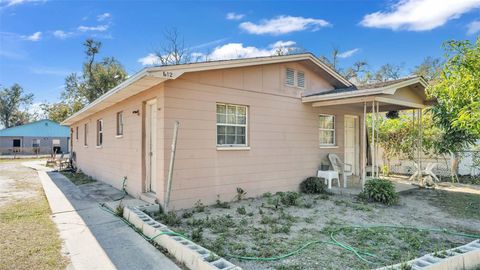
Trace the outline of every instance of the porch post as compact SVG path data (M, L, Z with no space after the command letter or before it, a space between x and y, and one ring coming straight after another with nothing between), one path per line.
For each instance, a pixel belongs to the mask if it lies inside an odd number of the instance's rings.
M365 101L364 104L362 127L362 136L363 140L362 147L362 174L361 178L362 182L362 191L363 189L365 184L366 176L366 164L367 146L367 142L366 123L367 105Z
M375 115L376 117L375 108L375 101L372 101L372 131L371 129L372 135L371 153L372 157L372 171L371 169L372 178L375 178L375 168L376 164L375 147Z
M419 132L418 141L418 165L420 170L420 174L419 175L421 184L423 185L423 177L421 172L422 170L422 161L423 143L423 133L422 135L423 125L422 120L423 116L422 109L418 109L418 128Z
M377 144L375 148L375 155L378 160L379 154L378 156L378 150L379 134L379 130L377 126L376 134L376 138ZM377 102L376 113L376 119L378 120L380 116L379 115L379 102ZM378 178L379 176L379 170L378 165L378 161L377 159L376 161L376 174ZM377 125L378 127L378 124Z

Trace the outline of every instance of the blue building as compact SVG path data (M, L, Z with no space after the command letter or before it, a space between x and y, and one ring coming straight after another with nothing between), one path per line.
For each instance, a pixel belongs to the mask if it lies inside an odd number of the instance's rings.
M49 120L41 120L21 125L0 130L0 155L23 154L50 154L54 152L59 153L69 153L70 131L69 127L60 125L56 122Z

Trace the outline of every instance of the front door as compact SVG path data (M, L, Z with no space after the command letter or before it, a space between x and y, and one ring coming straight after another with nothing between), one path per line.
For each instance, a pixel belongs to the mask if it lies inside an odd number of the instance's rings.
M145 170L145 191L155 193L156 191L156 132L156 123L157 119L156 115L157 109L157 105L156 100L151 100L146 102L145 113L144 117L145 123Z
M359 132L358 125L358 117L355 116L345 115L344 120L344 131L345 135L344 150L345 151L344 156L344 162L352 165L352 170L355 175L358 175L359 161L359 149L358 130Z

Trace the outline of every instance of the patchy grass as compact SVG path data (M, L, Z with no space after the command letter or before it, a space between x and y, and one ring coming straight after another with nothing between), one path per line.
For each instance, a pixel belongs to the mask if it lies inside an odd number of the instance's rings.
M480 219L480 195L458 192L454 192L439 190L432 190L423 192L423 196L433 205L441 209L451 215L459 218Z
M61 173L66 177L73 183L76 185L81 185L91 183L97 181L95 179L81 172L76 172L64 171L59 172Z
M407 224L408 226L431 227L431 219L419 224L426 213L416 210L422 204L422 211L438 211L436 207L428 206L423 195L402 197L402 205L386 207L377 203L365 203L351 196L335 195L331 196L323 194L319 195L301 194L293 192L281 192L274 194L266 193L262 197L246 199L237 202L219 203L212 206L205 206L199 200L193 209L161 214L149 214L164 224L170 225L172 229L185 235L218 255L223 256L245 269L369 269L402 262L432 252L454 247L472 241L464 238L415 230L380 228L343 228L350 225L368 226L374 224ZM363 262L352 253L332 244L318 243L313 245L292 257L276 261L263 262L239 260L229 255L264 258L277 256L288 253L313 240L330 241L332 232L337 240L361 251L370 253L376 256L364 256L373 263ZM438 219L434 225L457 230L460 227L448 226L446 219ZM475 224L467 225L476 234ZM458 203L468 204L467 200Z
M0 246L3 246L0 250L0 269L63 269L67 266L67 261L61 254L61 242L58 237L56 228L50 218L50 209L46 199L43 195L31 199L12 202L1 208L0 209Z

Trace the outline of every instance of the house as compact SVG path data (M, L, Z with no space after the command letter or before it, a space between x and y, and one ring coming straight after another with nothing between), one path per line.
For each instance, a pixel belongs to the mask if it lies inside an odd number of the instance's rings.
M63 126L51 120L46 119L0 130L0 155L23 154L50 154L54 152L59 153L67 153L69 150L69 143L70 131L68 126Z
M267 192L298 190L299 183L307 177L314 175L328 153L334 153L353 166L354 174L364 182L367 164L365 139L367 130L364 121L366 114L390 110L414 109L418 111L430 102L425 95L425 81L418 77L360 87L354 85L312 54L302 54L207 62L146 68L131 77L64 121L73 131L73 150L76 154L76 165L86 174L120 188L123 177L127 177L127 191L132 195L147 199L153 198L162 204L165 200L174 126L177 120L179 125L170 204L176 209L190 207L199 200L206 205L218 200L229 201L235 196L237 187L243 188L250 197Z

